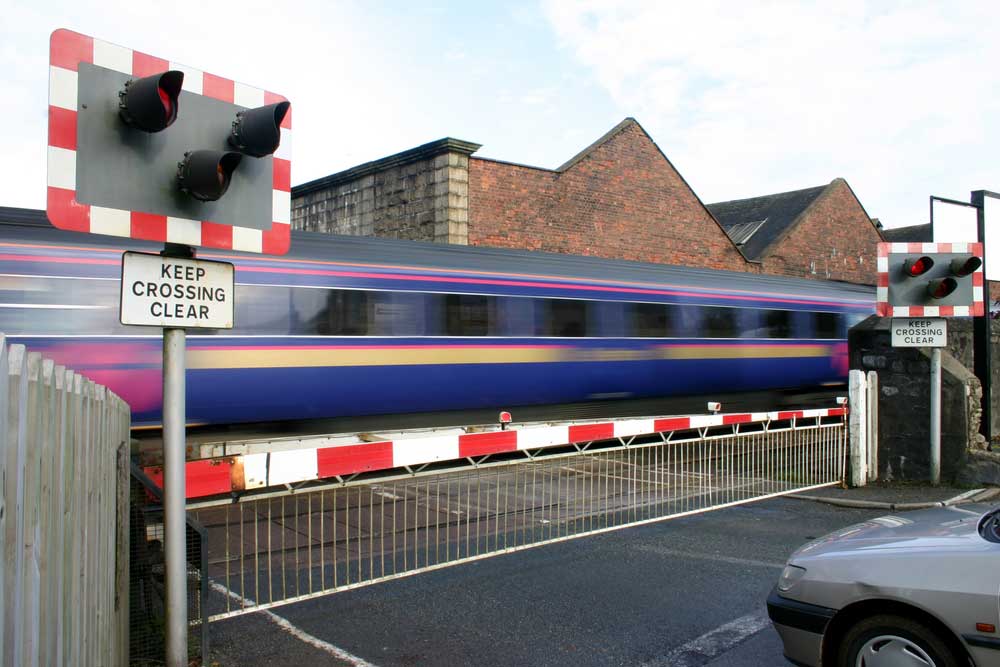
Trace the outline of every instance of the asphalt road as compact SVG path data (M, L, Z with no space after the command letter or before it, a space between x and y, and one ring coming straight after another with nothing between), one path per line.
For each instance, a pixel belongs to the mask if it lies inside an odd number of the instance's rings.
M502 666L506 665L693 667L778 667L784 665L780 641L767 620L764 602L790 552L806 540L885 512L841 508L800 500L781 498L537 548L350 591L212 624L212 656L221 667L310 665L447 666L453 665Z

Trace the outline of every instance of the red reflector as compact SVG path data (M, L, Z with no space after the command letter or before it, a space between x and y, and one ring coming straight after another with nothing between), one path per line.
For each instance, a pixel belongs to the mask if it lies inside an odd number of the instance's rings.
M502 411L499 415L499 423L512 423L512 417L511 413L506 411Z
M976 630L979 632L984 632L993 633L997 630L994 624L982 623L976 623Z

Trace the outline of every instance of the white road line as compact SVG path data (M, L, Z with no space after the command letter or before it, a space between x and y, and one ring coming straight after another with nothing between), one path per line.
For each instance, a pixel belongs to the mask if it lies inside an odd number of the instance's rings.
M639 544L629 547L633 549L664 556L686 558L698 560L707 560L735 565L768 568L781 570L785 567L784 563L743 558L713 554L697 553L645 544Z
M770 623L765 612L761 611L731 621L671 651L667 656L645 663L644 667L698 667L725 653L751 636L766 628Z
M271 620L283 630L299 640L313 647L348 663L353 667L376 667L375 665L338 647L316 637L302 630L286 619L268 610L262 610L258 613L263 614ZM233 598L242 604L251 605L256 604L251 600L243 597L222 585L211 581L211 586L215 591Z

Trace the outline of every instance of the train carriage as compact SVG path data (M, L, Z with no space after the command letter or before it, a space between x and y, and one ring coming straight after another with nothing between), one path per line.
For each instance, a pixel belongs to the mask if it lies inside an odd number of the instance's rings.
M187 358L187 416L194 425L297 421L386 414L411 415L521 406L572 405L730 392L805 388L844 383L847 372L846 335L848 328L874 311L874 288L848 284L550 254L294 232L289 256L274 257L205 250L198 256L236 264L236 316L232 331L189 331ZM121 250L160 251L157 244L63 232L50 227L41 211L0 208L0 332L104 384L130 402L136 427L158 427L161 417L160 331L118 323Z

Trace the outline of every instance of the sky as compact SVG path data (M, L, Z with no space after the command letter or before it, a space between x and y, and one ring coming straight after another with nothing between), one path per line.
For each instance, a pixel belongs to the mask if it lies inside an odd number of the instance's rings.
M0 86L3 118L0 205L43 208L46 176L48 38L60 26L285 95L293 104L293 185L448 136L481 144L477 156L554 169L629 116L640 123L706 204L805 188L845 177L870 215L889 227L928 223L930 194L968 202L970 190L1000 190L1000 53L995 6L992 2L765 2L550 0L502 2L357 2L334 0L141 3L114 3L91 0L6 0L0 35Z

